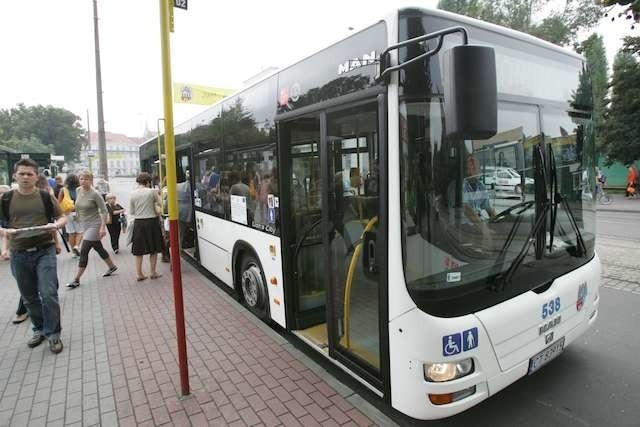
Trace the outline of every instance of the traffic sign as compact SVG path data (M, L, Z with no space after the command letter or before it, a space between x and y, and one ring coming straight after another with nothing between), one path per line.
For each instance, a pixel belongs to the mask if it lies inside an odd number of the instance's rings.
M188 10L187 9L188 0L173 0L173 3L174 7L179 8L184 10Z
M87 153L87 157L95 157L95 155L94 151L88 151Z

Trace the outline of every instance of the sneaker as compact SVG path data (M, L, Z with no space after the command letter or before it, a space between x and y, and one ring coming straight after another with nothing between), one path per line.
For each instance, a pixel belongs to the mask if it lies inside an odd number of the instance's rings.
M73 280L73 281L67 284L66 287L70 289L74 289L80 286L80 284L78 280Z
M20 315L16 315L12 322L14 324L19 324L23 322L28 318L28 314L26 313Z
M49 341L49 348L52 353L57 354L61 352L63 348L63 344L60 338L55 338L50 340Z
M119 252L119 249L115 249L114 252L116 254L120 253Z
M41 331L35 331L31 339L28 341L27 346L31 348L35 348L36 347L45 340L45 338Z
M107 277L112 275L118 268L117 266L114 266L110 268L103 274L103 277Z
M78 246L74 246L72 249L74 255L78 257L80 256L80 254Z

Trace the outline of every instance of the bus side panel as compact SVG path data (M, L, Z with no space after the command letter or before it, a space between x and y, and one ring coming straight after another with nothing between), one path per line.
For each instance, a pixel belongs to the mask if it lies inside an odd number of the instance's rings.
M269 294L270 316L274 321L283 327L286 327L285 314L281 249L281 243L279 237L239 224L197 211L196 212L196 220L201 264L204 267L227 285L233 287L232 249L238 240L242 240L250 244L256 253L262 266ZM275 255L270 254L270 246L275 247ZM274 277L276 284L271 284Z

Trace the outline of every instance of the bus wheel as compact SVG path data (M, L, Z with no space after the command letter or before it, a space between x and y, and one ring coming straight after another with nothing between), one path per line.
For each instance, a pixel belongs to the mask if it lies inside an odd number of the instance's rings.
M241 290L244 303L254 314L263 319L267 320L268 308L268 294L266 286L264 282L262 273L258 263L253 256L245 256L242 261L241 266Z

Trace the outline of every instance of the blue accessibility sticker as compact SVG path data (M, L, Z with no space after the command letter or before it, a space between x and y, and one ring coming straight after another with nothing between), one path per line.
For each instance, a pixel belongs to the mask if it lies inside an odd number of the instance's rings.
M442 337L443 352L443 356L450 356L458 354L462 352L462 347L461 342L462 338L460 333L449 335Z
M478 327L472 328L462 332L443 336L442 339L442 350L443 356L451 356L474 349L474 348L478 347Z
M463 351L469 351L478 346L478 328L471 328L473 329L466 330L462 333L463 341Z

